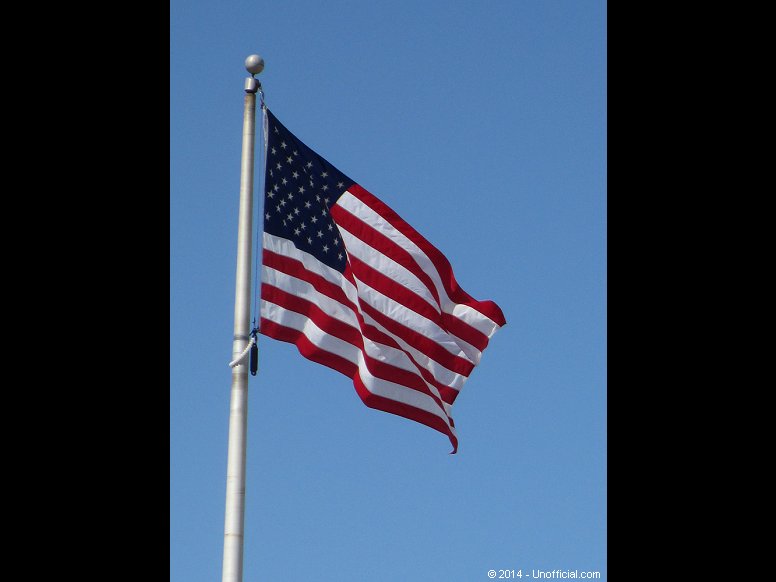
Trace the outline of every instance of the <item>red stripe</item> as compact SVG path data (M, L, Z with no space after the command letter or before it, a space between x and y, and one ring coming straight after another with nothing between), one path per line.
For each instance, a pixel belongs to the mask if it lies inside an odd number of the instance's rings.
M488 344L488 337L478 330L452 315L445 313L440 314L431 308L426 301L407 288L397 283L358 259L349 255L352 268L361 280L410 309L431 320L453 335L464 340L482 352ZM263 249L263 264L288 275L298 278L312 285L321 293L341 303L351 304L341 287L306 269L300 260L276 253L267 249ZM346 270L343 276L356 286L351 270Z
M353 256L349 255L350 266L355 277L390 298L412 311L435 323L441 328L452 335L463 340L482 352L488 344L488 337L484 334L464 321L451 314L443 312L441 314L430 306L428 302L411 290Z
M359 298L360 309L372 317L392 334L402 339L411 346L450 370L457 373L468 377L475 366L469 360L457 356L449 352L440 345L412 329L386 316ZM345 274L350 280L353 276L350 264L345 269Z
M267 250L269 260L265 261L265 265L276 269L290 276L301 278L311 285L317 290L352 310L358 319L361 331L368 339L394 348L403 352L418 371L425 381L433 385L439 392L443 400L449 404L454 403L459 391L437 380L432 373L421 364L393 338L371 325L366 323L356 305L348 299L343 290L321 276L305 269L300 261ZM295 307L291 304L285 305L276 300L273 302L299 313L305 313L306 306ZM337 336L354 345L354 335L349 339ZM423 348L412 345L418 350L425 353ZM348 266L345 274L352 277ZM264 296L263 286L267 283L262 283L262 296ZM453 356L444 350L447 355Z
M406 308L440 325L440 313L431 307L423 298L394 280L381 273L352 255L349 255L350 266L355 277L386 296L401 304Z
M370 324L366 323L361 314L357 312L356 315L359 321L360 328L365 337L375 342L389 346L404 353L426 382L434 386L438 391L443 400L449 404L453 403L458 394L457 390L438 381L430 371L416 361L412 354L405 350L400 345L395 339L379 330L378 328Z
M335 204L329 212L336 223L368 245L390 258L416 276L428 289L441 309L441 302L436 287L431 279L420 267L408 251L381 233L375 230L343 208Z
M483 352L489 343L489 338L481 332L460 319L451 314L442 312L441 317L440 326L452 335L458 337L476 348L479 352Z
M363 347L363 339L359 330L327 314L314 303L277 287L272 286L266 283L261 284L261 298L291 311L304 315L313 321L320 329L329 334L360 348Z
M375 377L417 390L433 398L453 427L453 420L445 413L442 404L417 374L376 360L365 354L362 335L376 342L388 345L405 353L425 381L437 388L444 401L452 404L458 394L456 390L440 383L392 338L366 322L358 311L354 310L361 329L361 334L351 326L328 315L311 302L276 287L262 283L262 297L279 305L308 317L326 332L352 344L362 351L367 369ZM369 393L358 375L358 367L347 359L317 347L301 332L261 318L261 334L294 344L304 357L333 369L353 379L357 392L367 406L408 418L426 425L448 436L456 453L457 440L442 419L426 411ZM463 363L463 369L444 361L439 363L466 377L474 367L469 361L457 358L429 339L384 316L369 306L359 302L367 313L387 329L417 349L437 361L452 358ZM306 269L301 261L264 249L264 264L285 274L303 280L328 297L353 310L354 306L342 289L319 275ZM355 268L363 275L366 268L377 274L377 280L382 277L384 289L387 278L356 259ZM345 279L355 283L349 266L343 275ZM459 329L458 336L468 333ZM402 286L403 293L412 293Z
M345 359L320 349L309 341L303 333L262 318L261 323L261 333L269 337L296 345L299 352L306 358L326 366L344 374L352 379L357 393L365 405L371 408L398 415L423 424L448 436L453 447L452 453L457 452L458 440L446 425L443 420L428 412L371 393L363 383L359 375L357 366Z
M332 217L344 228L361 240L397 262L418 278L432 294L441 310L441 303L435 286L430 278L416 262L409 252L389 238L377 231L343 208L335 205L331 210ZM423 314L457 337L462 339L482 352L488 344L488 336L464 321L450 314L442 312L441 319L438 313L434 318ZM406 306L415 305L396 299ZM349 258L353 261L355 257L349 254ZM418 299L427 305L426 300ZM392 293L383 293L392 297Z
M465 359L451 353L435 342L412 329L397 322L383 314L359 298L359 304L361 309L391 333L449 370L462 375L468 377L474 368L474 364Z
M502 310L492 301L478 301L473 298L459 286L454 276L451 265L445 256L397 214L385 204L358 184L355 184L347 189L351 194L373 210L422 250L431 260L439 274L444 287L448 295L454 302L466 305L478 311L499 325L503 327L506 323ZM331 215L338 221L337 217L333 214Z
M445 411L442 402L439 397L433 394L421 376L415 373L375 359L367 353L364 344L364 337L371 339L369 335L361 333L351 326L327 314L316 305L308 300L301 298L279 288L263 283L261 288L262 292L261 297L265 300L305 316L328 334L349 343L361 351L367 368L373 376L398 384L425 394L434 400L444 414L452 421ZM357 314L362 324L363 319ZM262 318L262 323L269 320ZM315 348L323 352L322 348Z
M366 387L358 374L353 377L354 385L359 396L365 405L371 408L398 415L423 424L448 436L453 447L451 454L456 454L458 446L458 440L455 436L440 418L426 411L397 402L371 393Z
M316 346L301 332L278 324L270 320L261 317L260 328L260 333L278 340L295 344L298 350L305 358L333 369L351 378L358 373L358 367L348 360L330 352L321 349Z
M351 304L342 288L336 284L329 281L320 275L306 269L304 265L300 260L276 253L265 248L263 251L263 256L262 261L264 265L286 274L302 280L314 286L316 290L334 300L346 304Z

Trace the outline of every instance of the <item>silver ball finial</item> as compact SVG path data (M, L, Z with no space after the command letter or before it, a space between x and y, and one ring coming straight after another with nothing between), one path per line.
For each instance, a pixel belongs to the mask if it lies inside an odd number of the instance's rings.
M247 71L253 75L256 75L262 72L264 68L264 60L260 55L254 54L247 57L245 61L245 67Z

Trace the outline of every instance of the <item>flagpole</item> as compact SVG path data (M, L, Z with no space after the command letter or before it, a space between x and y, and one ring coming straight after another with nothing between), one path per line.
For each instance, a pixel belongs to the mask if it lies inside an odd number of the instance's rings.
M254 76L264 69L264 61L259 55L250 55L245 62L246 70L252 75L245 80L244 113L242 147L236 278L234 333L232 357L238 359L249 343L251 330L250 321L252 220L255 128L256 93L262 85ZM222 582L242 582L244 533L245 471L247 426L248 360L244 358L232 367L232 377L228 448Z

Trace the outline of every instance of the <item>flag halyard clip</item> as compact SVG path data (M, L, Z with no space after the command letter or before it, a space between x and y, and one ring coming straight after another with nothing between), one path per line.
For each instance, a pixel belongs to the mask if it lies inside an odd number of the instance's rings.
M252 376L256 376L258 367L258 353L257 336L258 328L254 327L251 333L250 358L250 372Z
M254 327L250 334L250 340L248 344L240 355L229 363L228 365L233 368L241 364L250 351L251 354L250 361L250 367L252 375L256 375L258 360L257 334L258 328Z

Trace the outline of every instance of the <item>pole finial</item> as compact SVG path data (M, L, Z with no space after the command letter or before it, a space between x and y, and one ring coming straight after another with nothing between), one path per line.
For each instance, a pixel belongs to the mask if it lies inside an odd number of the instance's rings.
M256 75L262 72L264 68L264 59L260 55L256 54L252 54L246 58L245 63L245 67L248 72L252 75Z

